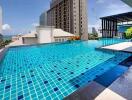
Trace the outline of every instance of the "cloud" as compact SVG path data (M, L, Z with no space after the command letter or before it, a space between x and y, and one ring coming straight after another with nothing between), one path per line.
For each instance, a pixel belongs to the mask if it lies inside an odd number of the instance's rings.
M113 3L107 6L108 11L107 15L111 15L116 14L123 13L127 12L132 11L132 8L125 4L124 3L120 4L115 4Z
M100 4L105 2L105 0L96 0L96 3L100 3Z
M101 28L101 22L100 17L108 16L118 14L132 11L132 7L130 7L121 1L122 0L91 0L93 4L93 2L93 1L97 1L95 2L94 3L94 5L89 5L89 9L88 14L89 14L88 17L89 20L88 25L89 23L88 27L96 27L100 26Z
M12 29L10 25L8 24L4 24L2 27L3 31L11 31Z
M35 27L40 25L37 23L33 23L32 26Z
M101 25L101 20L97 20L96 22L91 24L91 23L87 26L91 28L92 27L99 28Z

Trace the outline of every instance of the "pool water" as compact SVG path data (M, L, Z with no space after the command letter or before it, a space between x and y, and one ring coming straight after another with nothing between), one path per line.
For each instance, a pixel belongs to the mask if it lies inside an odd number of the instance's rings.
M70 43L66 42L67 43L61 43L51 44L41 45L27 46L15 47L9 48L3 60L1 61L0 66L0 100L2 99L7 100L14 100L18 99L18 100L22 99L27 100L31 99L36 100L43 99L41 98L48 100L54 99L55 100L60 100L69 95L75 91L79 88L84 86L88 84L98 76L99 76L106 72L115 67L121 62L130 56L132 55L128 53L98 50L96 49L95 48L107 45L118 43L125 41L126 40L114 39L99 39L101 40L89 41L78 41Z

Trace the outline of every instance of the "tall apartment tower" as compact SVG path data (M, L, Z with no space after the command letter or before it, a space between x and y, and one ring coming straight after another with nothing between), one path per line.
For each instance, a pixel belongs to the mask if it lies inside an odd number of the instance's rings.
M2 7L0 5L0 34L2 34Z
M132 7L132 0L121 0L124 2L131 7Z
M47 12L43 12L40 16L40 23L39 21L40 25L41 26L47 26Z
M55 26L56 28L60 28L64 30L65 31L72 33L81 37L81 39L86 40L88 39L88 32L87 15L87 0L52 0L50 4L50 8L47 12L47 25L50 26Z

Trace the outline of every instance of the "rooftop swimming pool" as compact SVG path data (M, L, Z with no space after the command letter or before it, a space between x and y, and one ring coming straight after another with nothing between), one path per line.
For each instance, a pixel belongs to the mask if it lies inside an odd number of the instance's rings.
M78 88L83 87L88 84L96 78L96 77L101 75L106 72L115 67L121 62L127 58L132 55L132 54L121 52L98 50L95 48L99 47L112 44L119 43L124 41L126 40L114 39L99 39L101 40L89 41L79 41L68 43L60 43L41 45L28 46L14 47L9 48L0 64L0 100L14 100L18 99L18 100L22 99L27 100L33 99L34 100L44 99L49 100L53 99L54 100L60 100L69 95L78 89Z

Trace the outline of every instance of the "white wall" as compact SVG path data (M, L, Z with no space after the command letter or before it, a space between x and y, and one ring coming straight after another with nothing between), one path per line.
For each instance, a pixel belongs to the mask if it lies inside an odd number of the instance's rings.
M38 37L38 43L51 43L53 39L52 36L52 29L50 28L39 28L37 29Z
M54 42L63 42L67 41L69 37L54 37Z
M25 42L22 44L37 44L38 42L37 38L32 37L34 38L29 37L31 38L27 38L25 37L23 42Z

